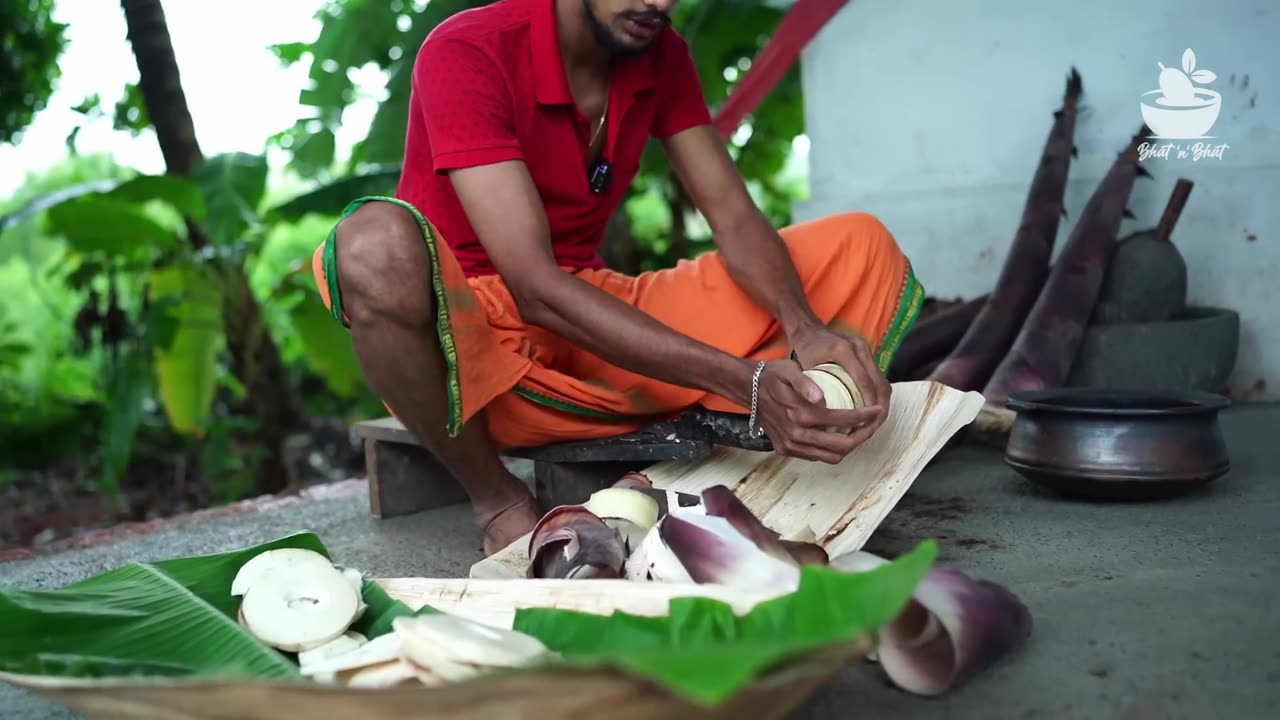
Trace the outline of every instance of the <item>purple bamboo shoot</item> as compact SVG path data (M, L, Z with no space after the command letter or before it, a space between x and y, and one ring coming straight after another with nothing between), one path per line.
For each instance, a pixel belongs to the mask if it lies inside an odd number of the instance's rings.
M1074 152L1074 131L1082 85L1080 74L1072 67L1066 86L1062 107L1054 113L1055 119L1044 145L1043 152L1028 193L1021 222L994 288L989 299L947 358L930 374L929 379L966 391L981 389L1012 345L1050 272L1050 263L1060 220L1064 213L1064 197L1070 162Z
M888 376L894 379L911 379L923 368L942 359L955 348L987 301L989 294L984 294L978 297L937 312L916 323L905 336L890 365Z
M1134 182L1139 175L1149 175L1139 164L1138 147L1151 132L1144 124L1117 158L1090 198L1052 269L1046 283L1011 349L997 368L983 391L989 402L1001 407L1012 393L1059 386L1066 381L1098 299Z

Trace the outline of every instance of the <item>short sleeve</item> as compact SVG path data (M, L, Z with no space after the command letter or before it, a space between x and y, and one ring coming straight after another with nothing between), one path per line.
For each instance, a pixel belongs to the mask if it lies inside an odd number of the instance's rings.
M413 91L429 140L435 172L494 163L524 157L516 134L511 95L505 78L494 61L478 47L464 41L444 38L426 41L414 64Z
M657 138L664 139L695 126L711 123L712 119L695 65L687 43L673 31L665 39L659 73L659 83L660 93L652 133Z

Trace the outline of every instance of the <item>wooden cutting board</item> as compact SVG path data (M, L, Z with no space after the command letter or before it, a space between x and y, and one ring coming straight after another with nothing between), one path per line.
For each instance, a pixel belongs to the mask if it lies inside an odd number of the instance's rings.
M787 539L817 541L833 558L860 549L912 484L927 464L960 429L976 420L986 401L981 393L961 391L933 381L894 382L889 417L873 437L836 465L777 456L773 453L718 447L708 459L661 462L643 471L656 487L696 494L715 485L727 485L769 527ZM471 567L472 579L508 579L526 576L528 535Z

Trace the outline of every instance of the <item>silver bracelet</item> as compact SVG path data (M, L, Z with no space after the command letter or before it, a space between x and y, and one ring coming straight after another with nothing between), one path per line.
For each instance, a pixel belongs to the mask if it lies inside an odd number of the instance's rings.
M760 437L763 431L757 425L758 400L759 390L759 380L766 363L763 361L759 361L753 375L752 383L751 402L749 424L749 432L752 437Z

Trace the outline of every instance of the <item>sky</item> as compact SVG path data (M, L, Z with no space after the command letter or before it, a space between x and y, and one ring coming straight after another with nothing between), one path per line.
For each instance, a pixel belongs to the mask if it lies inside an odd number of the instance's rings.
M262 152L266 138L289 127L308 110L297 101L308 70L306 62L286 69L266 47L275 43L314 40L320 26L313 16L324 0L222 0L218 2L170 1L164 5L185 92L204 154L233 151ZM99 93L107 107L113 107L128 82L136 82L138 74L119 3L100 0L58 0L54 18L69 25L67 46L60 60L62 76L47 108L38 114L17 145L0 145L0 197L8 196L23 183L27 173L55 164L67 156L66 137L84 117L71 110L90 94ZM148 132L133 140L127 133L112 131L110 118L102 118L83 128L76 141L82 152L110 152L121 163L148 173L164 172L163 160L153 134ZM372 118L374 101L362 101L348 110L338 144L345 149L363 134Z

